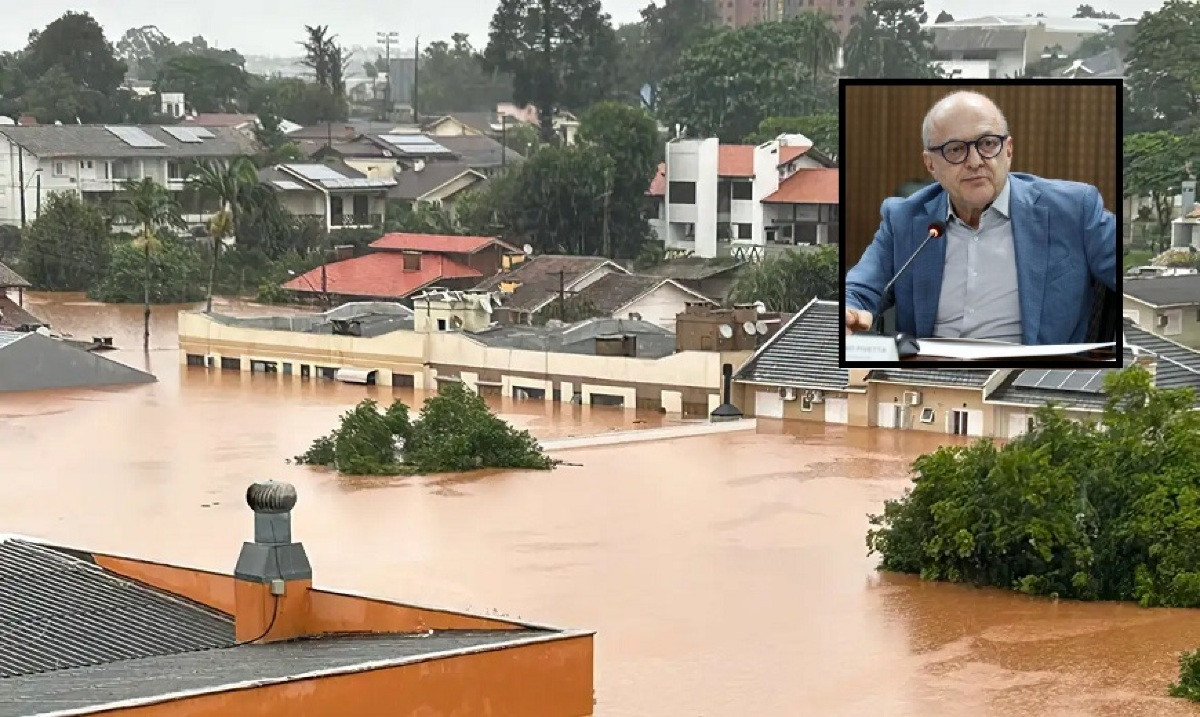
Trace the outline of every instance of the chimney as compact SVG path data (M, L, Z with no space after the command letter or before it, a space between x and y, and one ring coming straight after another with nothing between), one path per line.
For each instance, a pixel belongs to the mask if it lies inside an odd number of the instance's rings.
M263 643L287 640L303 636L309 612L312 571L303 546L291 538L291 511L298 498L293 484L272 481L250 484L246 494L247 503L254 512L254 541L244 543L235 568L235 639L239 642Z
M34 126L39 124L35 116L26 114L19 116L17 124L21 126Z
M722 367L722 403L711 412L710 421L715 422L739 420L743 417L743 413L732 403L732 380L733 368L732 364L725 363Z

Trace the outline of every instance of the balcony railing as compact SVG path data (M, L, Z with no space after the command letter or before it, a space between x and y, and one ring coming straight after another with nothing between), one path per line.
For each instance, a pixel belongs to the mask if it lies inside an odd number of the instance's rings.
M384 219L382 214L364 214L360 215L335 215L332 217L331 224L333 228L358 228L377 227L382 226Z

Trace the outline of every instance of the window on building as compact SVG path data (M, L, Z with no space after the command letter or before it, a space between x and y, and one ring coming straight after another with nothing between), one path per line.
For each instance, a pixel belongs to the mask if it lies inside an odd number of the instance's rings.
M922 411L920 419L922 423L932 423L935 418L935 409L930 407L924 407Z
M749 200L753 199L753 184L749 181L739 181L732 184L732 198L735 200Z
M196 366L201 367L205 366L205 359L204 355L188 354L186 356L186 362L188 366Z
M752 236L752 224L746 223L738 223L736 226L736 239L750 239Z
M221 357L221 370L236 370L240 371L241 367L241 359L238 357Z
M82 169L93 169L94 165L93 160L81 160L79 163L79 167Z
M417 271L421 269L420 254L416 253L404 253L403 266L404 270Z
M675 204L695 204L696 198L696 189L695 182L677 181L670 181L668 187L668 203Z
M437 321L437 329L439 332L443 332L447 330L447 323L445 319L438 318Z
M415 384L415 379L413 374L393 373L392 380L393 387L406 388L414 388Z
M167 171L168 179L175 180L180 180L184 178L182 166L180 162L174 161L168 161L167 166Z
M53 167L53 175L59 177L66 176L66 166L65 162L54 162Z
M806 412L811 412L813 403L812 395L806 391L800 398L800 410Z

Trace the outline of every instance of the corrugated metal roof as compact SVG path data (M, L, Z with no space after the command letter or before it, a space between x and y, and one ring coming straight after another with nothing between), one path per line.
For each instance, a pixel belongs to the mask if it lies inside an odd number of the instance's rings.
M161 126L141 125L136 127L164 146L139 148L133 147L115 135L103 125L85 125L65 124L60 125L10 126L0 127L0 133L39 157L133 158L140 157L191 158L227 158L253 154L255 150L253 141L239 130L223 127L210 128L215 137L205 139L199 143L185 143L165 132Z
M734 376L738 381L803 388L841 389L845 387L848 380L848 371L839 367L839 348L838 335L842 328L838 303L830 301L815 301L797 314Z
M0 350L27 336L27 333L22 332L0 331Z
M5 678L222 647L234 645L234 631L232 617L175 596L115 575L85 559L53 547L14 538L0 540L0 678ZM12 685L0 680L0 690Z
M455 631L407 634L335 636L131 660L0 680L0 717L18 717L57 710L85 710L120 701L152 698L170 693L218 688L252 680L278 680L324 670L353 670L355 666L377 661L415 659L436 653L483 648L513 641L546 639L555 635L552 631L532 629Z
M870 373L869 380L874 380L905 384L917 384L939 386L954 386L974 388L982 388L994 371L988 370L958 369L900 369L898 370L875 370Z

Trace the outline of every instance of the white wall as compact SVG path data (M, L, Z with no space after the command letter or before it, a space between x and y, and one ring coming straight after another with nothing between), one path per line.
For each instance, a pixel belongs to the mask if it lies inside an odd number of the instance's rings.
M695 205L667 204L664 211L667 224L695 224L695 238L690 247L697 256L712 258L717 256L717 204L719 160L719 142L715 137L702 140L679 140L668 143L666 159L667 199L670 195L669 186L672 181L695 182ZM668 235L677 233L668 228Z
M696 297L669 283L664 283L654 290L613 314L613 318L628 319L630 313L639 313L644 321L650 322L674 332L676 327L676 315L685 310L687 301L698 301Z

